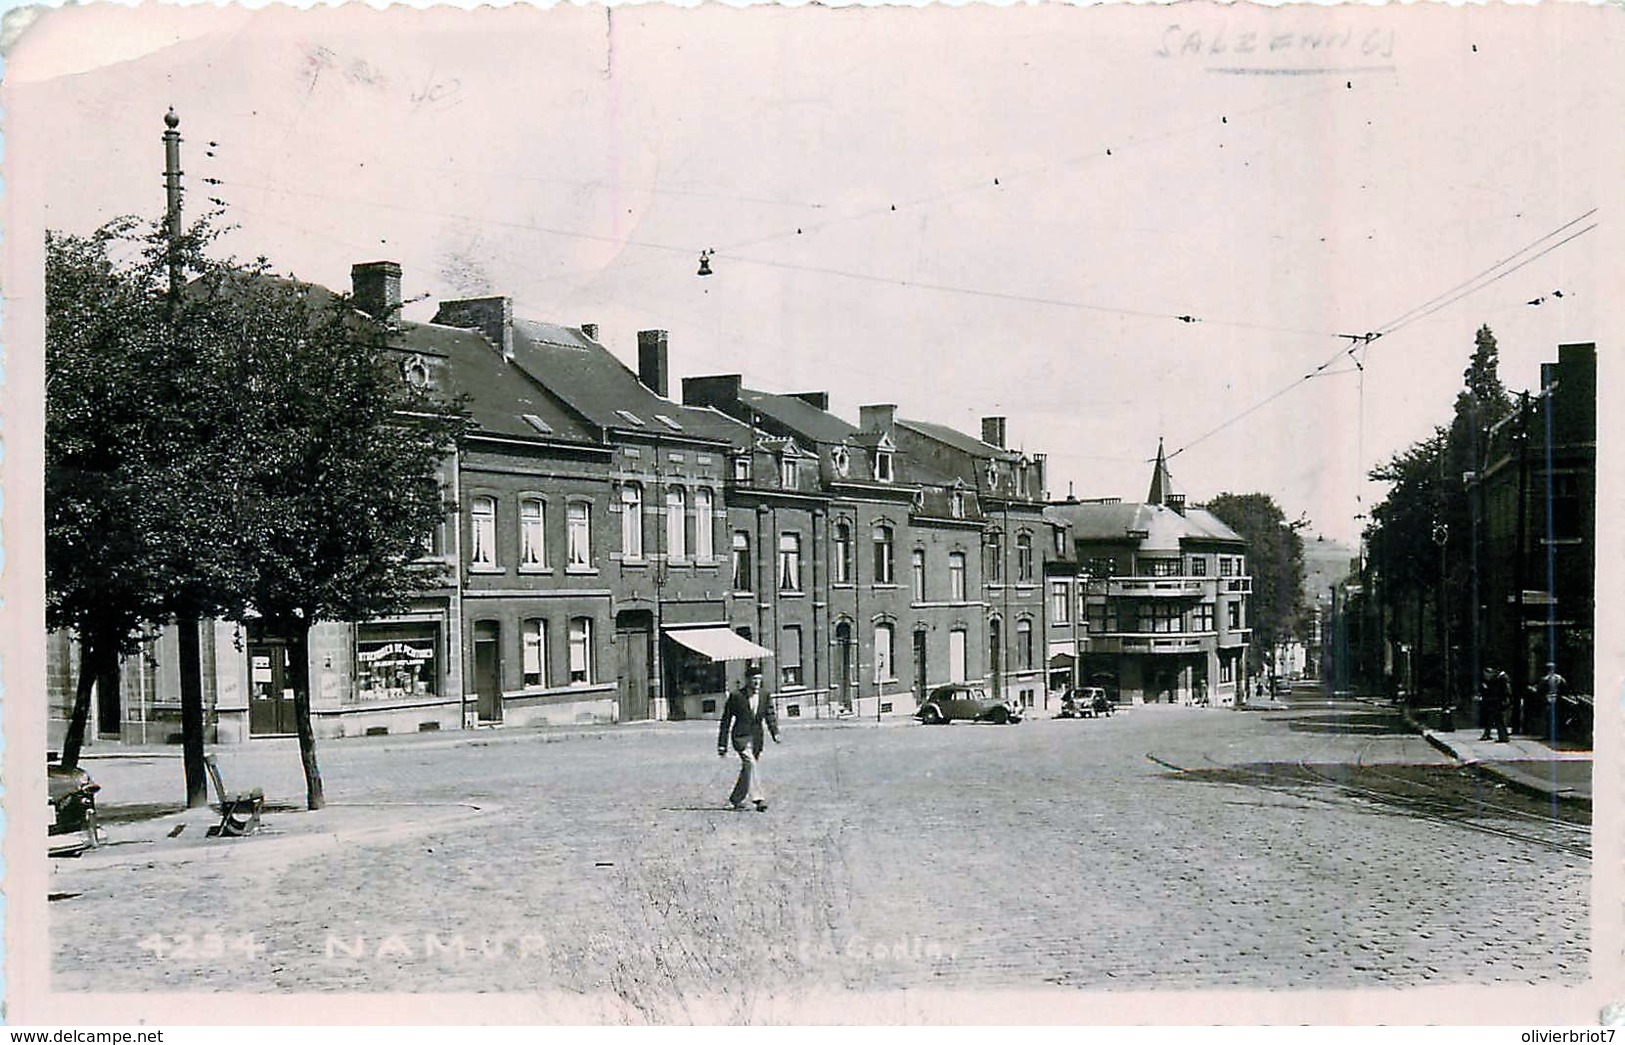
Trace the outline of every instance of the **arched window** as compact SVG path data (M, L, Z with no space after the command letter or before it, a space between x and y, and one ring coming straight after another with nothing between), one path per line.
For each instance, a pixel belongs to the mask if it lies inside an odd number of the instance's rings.
M592 619L585 617L576 617L569 620L569 663L570 681L572 685L592 684Z
M666 522L668 559L685 559L688 553L686 535L686 512L687 504L686 491L681 487L669 487L667 493L667 509Z
M470 503L471 529L470 564L474 566L493 567L497 564L496 549L496 503L493 497L473 497Z
M644 523L643 490L641 484L630 482L623 485L621 491L621 506L622 550L623 558L629 560L641 560L644 555Z
M802 591L800 554L801 550L801 539L798 533L785 533L780 535L778 560L779 572L779 590L786 592L798 592Z
M732 584L735 591L747 592L752 590L752 566L749 534L745 531L735 531L732 536Z
M894 549L892 527L880 523L873 528L874 584L894 584Z
M543 502L538 498L525 498L520 501L520 567L540 568L546 566L545 535L545 510Z
M1034 564L1032 536L1028 532L1017 535L1017 556L1018 582L1029 583L1034 579Z
M851 526L846 521L838 521L834 527L834 552L832 566L833 584L848 584L852 582L853 543Z
M590 505L585 502L571 502L567 508L567 566L578 568L590 568L592 563L590 519Z
M1032 621L1024 619L1017 622L1016 633L1016 653L1018 660L1018 665L1021 670L1031 670L1033 666L1034 650Z
M879 682L891 681L895 676L894 663L894 632L893 625L889 623L879 623L874 626L874 681Z
M523 621L522 636L523 645L522 656L523 685L527 687L544 687L548 684L547 675L547 628L546 621L541 619L531 619Z
M713 492L707 488L696 489L695 500L695 557L703 561L712 561L715 556L713 505Z

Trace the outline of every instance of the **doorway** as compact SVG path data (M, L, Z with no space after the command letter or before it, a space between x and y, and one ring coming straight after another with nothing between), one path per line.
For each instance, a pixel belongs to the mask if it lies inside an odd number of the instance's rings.
M992 694L995 699L1003 699L1002 650L1002 622L996 618L989 622L989 670L992 686Z
M927 694L928 677L927 658L927 634L923 628L913 632L913 672L914 676L913 687L917 703L923 703Z
M250 669L250 704L249 724L251 736L269 736L288 735L297 732L287 643L276 641L250 641L247 646Z
M617 640L623 651L622 667L618 696L620 721L642 721L650 718L650 682L653 617L649 611L626 611L616 615ZM674 714L680 714L673 702Z
M474 681L477 714L480 722L493 723L500 722L502 717L500 637L500 624L494 621L480 621L475 623L474 634Z
M838 699L845 710L849 712L853 709L855 695L854 688L857 672L854 643L850 624L843 622L836 626Z

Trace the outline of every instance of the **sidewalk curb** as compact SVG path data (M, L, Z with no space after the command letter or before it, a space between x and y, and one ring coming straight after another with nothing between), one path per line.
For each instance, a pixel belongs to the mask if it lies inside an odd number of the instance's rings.
M1454 747L1433 730L1423 727L1413 719L1407 711L1403 717L1407 725L1414 729L1433 747L1481 777L1493 779L1521 793L1538 799L1562 801L1591 809L1593 802L1592 797L1566 788L1555 788L1530 775L1516 772L1476 759L1462 757Z

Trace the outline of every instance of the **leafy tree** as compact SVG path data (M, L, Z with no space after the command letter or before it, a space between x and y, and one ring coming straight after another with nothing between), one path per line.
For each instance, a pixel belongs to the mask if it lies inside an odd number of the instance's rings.
M1449 422L1427 438L1409 446L1370 473L1371 479L1392 484L1384 498L1374 509L1365 535L1378 571L1379 597L1394 611L1386 641L1403 642L1403 606L1415 606L1407 625L1416 631L1418 664L1437 669L1441 688L1455 648L1465 645L1473 627L1471 534L1473 527L1471 478L1482 470L1488 429L1513 411L1514 405L1499 377L1498 344L1489 326L1481 325ZM1434 629L1439 647L1430 658L1421 652L1429 631L1424 626L1424 605L1434 605ZM1458 677L1464 665L1453 665Z
M198 629L203 616L239 613L250 567L234 549L234 480L230 461L240 448L225 365L236 345L217 336L209 301L173 292L170 277L217 266L202 254L216 234L208 218L172 238L164 225L121 217L86 238L53 232L47 235L47 455L46 480L48 625L73 628L81 643L80 670L62 758L75 764L82 748L92 683L117 688L119 656L134 652L155 626L173 620L179 637L184 776L189 806L205 805L203 693Z
M136 652L145 627L163 619L162 594L168 583L150 508L155 494L146 416L155 396L150 380L159 350L155 337L165 328L160 301L139 268L114 258L113 248L128 235L134 223L120 220L87 237L50 233L46 242L46 412L44 485L45 521L46 623L51 629L72 629L79 641L79 661L75 697L61 759L64 765L76 766L86 730L92 685L117 689L119 657Z
M404 382L390 361L387 326L354 310L346 298L272 274L264 258L246 265L205 255L215 235L205 220L173 244L160 225L141 235L127 218L85 238L53 234L48 239L47 571L49 625L74 629L82 643L80 678L66 746L76 759L88 713L91 680L135 647L145 628L173 620L180 631L184 752L189 803L207 801L202 762L202 693L197 624L205 617L261 619L269 631L287 638L293 653L295 705L310 808L323 804L309 708L308 633L318 620L363 620L402 608L414 594L441 581L418 563L423 539L448 511L434 472L468 425L462 406ZM185 273L179 294L169 289L172 258Z
M1255 669L1267 662L1273 674L1275 650L1279 645L1303 633L1306 624L1303 590L1305 572L1301 523L1289 522L1271 496L1264 493L1235 494L1226 492L1209 501L1205 508L1248 541L1248 558L1253 579L1253 591L1248 603L1254 640L1249 649L1249 667Z
M238 338L232 360L239 458L231 463L238 485L234 509L239 555L254 566L245 596L267 631L288 640L296 717L309 809L321 808L324 801L310 712L309 632L320 621L360 621L406 608L413 596L445 580L421 561L425 538L450 510L434 475L470 423L460 404L404 380L392 359L387 326L352 309L348 299L290 280L272 277L263 261L246 270L215 270L193 285L193 293L222 306L210 313L223 325L217 336Z

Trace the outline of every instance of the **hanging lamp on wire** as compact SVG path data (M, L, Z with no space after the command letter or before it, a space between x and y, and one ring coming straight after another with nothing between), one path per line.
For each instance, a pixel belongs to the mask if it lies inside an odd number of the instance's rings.
M710 264L710 259L715 253L713 249L707 248L700 253L697 276L704 277L712 275L712 270Z

